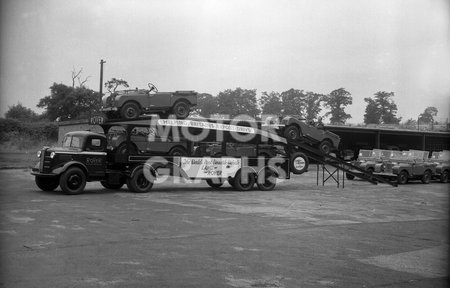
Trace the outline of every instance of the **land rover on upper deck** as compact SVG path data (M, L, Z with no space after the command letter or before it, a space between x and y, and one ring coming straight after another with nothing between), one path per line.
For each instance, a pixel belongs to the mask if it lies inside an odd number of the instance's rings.
M175 118L183 119L189 116L191 108L197 105L197 92L193 91L157 92L159 91L153 84L148 83L149 89L137 89L116 91L107 93L102 99L102 107L101 111L105 113L109 119L114 119L118 118L127 119L133 119L138 118L141 114L150 113L159 114L161 118L167 118L171 113L177 117Z

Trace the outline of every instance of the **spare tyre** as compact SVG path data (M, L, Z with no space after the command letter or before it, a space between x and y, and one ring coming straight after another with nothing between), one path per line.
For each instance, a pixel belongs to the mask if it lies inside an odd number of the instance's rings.
M297 174L301 174L307 171L308 169L309 164L309 160L307 156L303 153L299 152L296 152L291 155L290 160L290 164L292 173Z

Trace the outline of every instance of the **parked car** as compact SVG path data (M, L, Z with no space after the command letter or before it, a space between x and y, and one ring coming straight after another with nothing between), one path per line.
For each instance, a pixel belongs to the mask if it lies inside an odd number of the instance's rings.
M193 91L158 92L157 88L152 84L148 83L149 89L122 90L105 95L102 99L102 110L110 118L116 118L131 119L138 118L141 114L148 113L154 113L159 114L162 118L167 118L169 114L174 114L176 118L183 119L189 116L191 107L196 106L197 104L197 92Z
M394 164L392 168L392 172L397 178L397 182L400 184L406 184L410 180L421 180L423 184L428 184L432 178L435 173L436 169L436 164L428 160L429 152L427 151L414 150L410 150L404 159L399 160L395 166Z
M450 152L449 150L446 150L438 152L433 152L432 156L430 160L436 164L435 176L439 179L441 183L446 183L449 181L450 163Z
M281 135L282 135L289 141L302 141L311 145L319 149L322 153L327 154L338 150L340 142L340 137L337 135L325 129L321 126L317 126L306 122L305 119L302 119L290 116L282 118L280 126L278 124L278 129Z
M130 138L131 142L128 146L126 141L127 137L126 131L122 130L110 131L107 136L109 149L115 151L120 154L165 154L173 156L184 156L188 154L187 147L187 143L183 139L170 136L163 136L159 135L157 130L155 129L144 127L135 127L131 132Z

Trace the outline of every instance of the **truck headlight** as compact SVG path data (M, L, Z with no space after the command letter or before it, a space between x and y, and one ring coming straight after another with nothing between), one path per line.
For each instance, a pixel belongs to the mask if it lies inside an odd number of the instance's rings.
M56 154L55 152L51 152L50 154L50 158L53 159Z
M42 151L40 149L37 153L37 157L40 158L41 156Z

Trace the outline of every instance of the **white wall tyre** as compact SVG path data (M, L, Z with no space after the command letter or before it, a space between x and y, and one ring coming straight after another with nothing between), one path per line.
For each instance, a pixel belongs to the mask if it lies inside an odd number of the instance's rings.
M297 153L292 154L291 159L291 169L292 173L297 174L301 174L305 173L308 169L309 165L309 161L308 157L304 154L300 152L295 152Z

